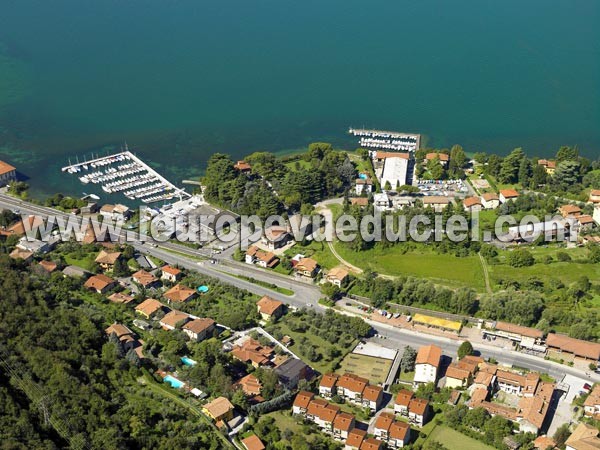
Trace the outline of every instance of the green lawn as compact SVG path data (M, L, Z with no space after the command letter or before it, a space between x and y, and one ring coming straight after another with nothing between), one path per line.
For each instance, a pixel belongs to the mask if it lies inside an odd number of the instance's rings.
M442 444L450 450L493 450L493 448L483 443L452 429L445 426L440 426L438 425L428 434L427 441L436 441Z
M65 262L69 265L73 265L82 268L86 270L92 270L95 263L95 259L97 255L94 253L90 253L81 258L77 258L72 254L64 255Z
M396 276L406 275L429 279L437 283L451 287L471 287L483 293L485 286L483 272L478 255L459 258L449 254L439 254L425 248L402 253L402 246L393 246L387 249L374 249L361 252L355 252L336 242L335 248L342 257L350 263L362 268L369 268L380 274Z
M308 257L315 259L322 268L329 269L339 265L340 263L331 252L326 242L322 242L310 241L307 246L303 246L299 243L295 245L285 253L292 258L297 254L302 254Z

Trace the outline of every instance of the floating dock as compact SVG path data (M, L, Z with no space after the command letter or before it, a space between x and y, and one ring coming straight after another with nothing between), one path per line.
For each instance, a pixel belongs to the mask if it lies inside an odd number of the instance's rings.
M370 129L361 129L349 128L349 134L360 138L359 143L360 146L366 148L383 149L395 151L405 151L414 152L420 148L420 142L421 136L418 134Z
M178 188L146 164L130 151L126 150L118 153L66 166L60 170L72 174L77 174L81 182L85 184L91 183L100 185L103 191L110 194L115 193L121 193L131 200L138 200L144 203L151 203L176 198L191 197L185 190Z

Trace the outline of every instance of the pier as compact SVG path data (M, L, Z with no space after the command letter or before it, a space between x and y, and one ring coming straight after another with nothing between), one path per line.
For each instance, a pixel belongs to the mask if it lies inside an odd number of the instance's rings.
M383 149L395 151L405 151L414 152L420 148L420 134L368 129L361 129L349 128L349 134L360 138L359 143L360 146L366 148Z
M169 200L176 197L180 199L191 196L185 190L178 188L146 164L128 149L118 153L66 166L62 168L62 172L78 175L80 181L84 184L99 184L105 193L121 193L131 200L138 200L144 203L152 203L164 200Z

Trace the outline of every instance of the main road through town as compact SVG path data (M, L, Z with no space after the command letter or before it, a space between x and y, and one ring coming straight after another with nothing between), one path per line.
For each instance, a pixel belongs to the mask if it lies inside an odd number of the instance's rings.
M156 243L147 241L131 243L138 252L156 257L170 264L176 264L187 269L201 273L261 296L267 295L295 307L311 307L321 312L326 309L317 302L321 295L318 287L285 275L265 271L261 269L214 255L208 250L197 250L173 243ZM539 357L489 345L475 343L475 347L483 356L494 358L499 362L549 374L560 381L566 373L593 381L600 382L600 375L591 372L559 364ZM407 345L414 347L430 344L435 344L441 347L445 355L454 356L461 342L447 338L399 328L368 320L380 337L373 337L369 340L378 341L383 345L400 349ZM67 218L72 216L64 212L26 202L4 194L0 194L0 209L19 210L20 214L36 214L44 217L51 215ZM286 295L247 280L254 279L293 291L293 295ZM121 237L125 237L124 230Z

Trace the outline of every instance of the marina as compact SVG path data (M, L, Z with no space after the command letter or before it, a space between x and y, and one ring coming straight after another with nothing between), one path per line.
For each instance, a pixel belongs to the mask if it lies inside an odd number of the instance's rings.
M414 152L420 148L420 134L415 134L399 132L388 131L369 129L359 129L349 128L349 134L360 138L359 145L364 148L385 149L395 151L405 151Z
M83 184L99 184L103 191L109 194L121 193L130 200L136 200L147 204L176 198L180 200L184 197L188 198L191 196L185 190L178 188L150 167L125 147L125 150L118 153L74 164L70 164L62 168L62 172L76 175Z

